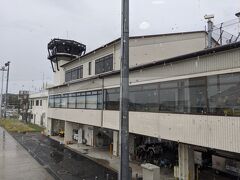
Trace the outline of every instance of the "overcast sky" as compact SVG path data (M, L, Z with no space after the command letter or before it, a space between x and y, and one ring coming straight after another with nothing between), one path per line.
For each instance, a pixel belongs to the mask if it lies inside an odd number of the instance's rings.
M120 10L121 0L0 0L0 66L6 61L11 61L10 74L10 92L17 92L22 89L29 90L38 90L43 81L43 72L45 77L45 81L52 82L52 72L50 63L47 59L47 43L53 38L68 38L78 41L87 45L87 52L114 39L120 37ZM215 14L214 22L217 23L235 18L234 14L240 10L240 0L130 0L130 35L139 35L168 33L185 31L204 30L205 22L203 16L206 14Z

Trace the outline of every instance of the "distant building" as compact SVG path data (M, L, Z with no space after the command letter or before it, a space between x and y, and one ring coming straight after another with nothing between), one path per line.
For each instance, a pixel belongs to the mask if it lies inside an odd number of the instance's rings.
M47 117L48 99L48 91L44 90L44 91L36 93L30 94L29 97L29 114L30 112L29 120L31 123L36 124L43 127L47 127Z

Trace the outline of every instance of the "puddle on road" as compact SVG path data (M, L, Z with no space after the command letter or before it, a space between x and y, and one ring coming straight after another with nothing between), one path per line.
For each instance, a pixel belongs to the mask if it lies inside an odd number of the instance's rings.
M59 178L65 180L80 180L84 179L89 180L95 180L95 177L98 177L98 180L105 180L107 175L111 180L117 180L117 173L105 167L110 163L108 161L100 159L93 159L96 161L93 161L81 155L66 148L62 145L55 141L38 133L31 133L25 134L13 133L14 138L27 149L32 151L34 155L33 157L39 159L42 163L43 166L47 167Z

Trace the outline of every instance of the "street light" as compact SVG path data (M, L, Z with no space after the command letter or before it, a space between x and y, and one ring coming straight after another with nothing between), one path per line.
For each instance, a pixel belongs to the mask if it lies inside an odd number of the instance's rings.
M234 15L239 18L240 18L240 12L239 12Z
M7 67L7 78L6 87L5 102L5 106L4 117L6 118L7 107L8 103L8 88L9 74L10 62L9 60L6 64L5 62L5 67Z
M3 89L4 75L4 71L8 71L5 69L5 66L2 66L0 70L1 72L2 70L2 75L1 88L0 102L0 118L2 118L2 104L3 100L2 102L3 97L2 99L3 93Z

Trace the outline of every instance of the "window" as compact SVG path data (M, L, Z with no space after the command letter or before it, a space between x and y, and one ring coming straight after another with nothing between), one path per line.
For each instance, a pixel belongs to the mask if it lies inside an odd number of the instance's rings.
M56 108L60 108L61 106L61 95L55 95L54 98L54 107Z
M79 79L82 78L83 78L83 67L82 65L78 67L67 71L65 73L65 82L66 82Z
M98 91L97 92L97 109L102 109L103 107L103 95L102 90Z
M92 69L92 62L89 62L88 65L88 75L91 75Z
M106 56L102 58L96 60L95 63L95 74L98 74L110 71L114 70L113 69L113 56L112 54L107 56Z
M36 106L39 106L39 100L36 100Z
M77 108L84 109L85 107L85 92L81 93L77 93L77 97L76 101L77 105Z
M175 112L177 111L178 103L178 85L177 81L173 81L171 82L164 82L160 83L159 98L159 107L161 112Z
M105 90L105 109L108 110L119 110L119 105L120 93L119 88L115 88L113 89L109 89Z
M42 100L40 100L40 106L42 106Z
M153 112L157 112L159 111L158 92L158 84L150 84L148 85L144 85L132 86L130 87L129 102L129 110L132 111L140 111Z
M55 107L54 104L54 96L49 96L49 102L48 100L49 106L50 108L54 108Z
M69 94L68 101L68 108L76 108L76 93L71 93L73 94Z
M67 108L68 106L68 94L63 94L61 97L61 108Z
M71 81L71 69L69 72L68 70L65 74L65 82Z
M189 86L188 84L189 90L189 103L190 113L197 114L205 114L207 111L207 104L206 87L206 82L205 77L200 77L202 78L197 78L189 79Z
M97 109L97 91L93 91L91 92L86 92L86 109Z
M232 116L232 115L236 116L240 116L240 73L236 73L232 74L227 74L221 75L211 76L207 78L207 89L208 95L209 109L209 113L212 114L217 115Z
M29 100L29 109L32 109L32 100Z

